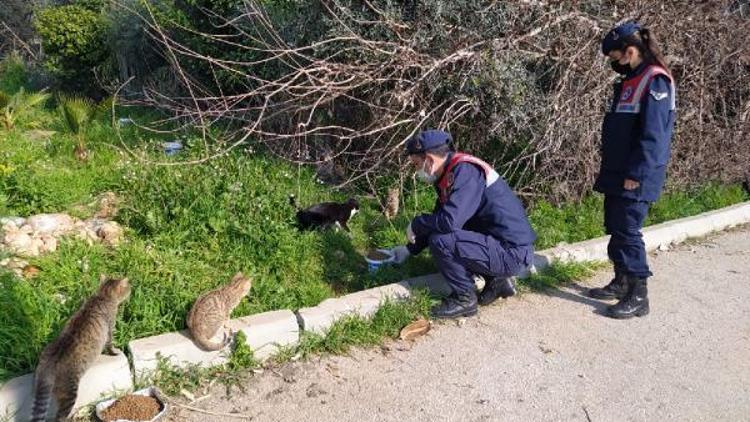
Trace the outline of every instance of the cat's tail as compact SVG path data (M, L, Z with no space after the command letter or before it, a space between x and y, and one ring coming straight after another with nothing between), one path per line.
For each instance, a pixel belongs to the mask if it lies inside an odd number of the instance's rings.
M35 372L34 399L32 410L31 421L34 422L45 422L55 382L55 372L40 366Z
M289 202L291 206L297 210L299 210L300 209L297 203L296 198L294 194L290 194L289 197Z
M231 338L230 338L225 331L223 340L219 342L214 342L207 338L204 338L200 336L193 335L194 340L203 350L208 351L213 351L220 350L227 346L231 342Z

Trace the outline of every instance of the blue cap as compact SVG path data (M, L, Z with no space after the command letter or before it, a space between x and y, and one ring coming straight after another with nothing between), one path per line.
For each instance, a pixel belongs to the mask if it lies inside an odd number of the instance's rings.
M641 30L641 26L637 22L631 21L620 25L608 32L602 42L602 54L607 55L612 51L617 50L621 50L625 47L623 39Z
M452 144L452 138L450 134L441 130L426 130L415 135L408 140L406 144L406 153L407 155L424 153L425 152L440 146Z

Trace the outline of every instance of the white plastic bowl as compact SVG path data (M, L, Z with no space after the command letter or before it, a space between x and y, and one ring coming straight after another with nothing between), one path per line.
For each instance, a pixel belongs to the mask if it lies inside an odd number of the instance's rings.
M368 268L370 272L374 272L378 270L381 266L386 265L392 264L395 260L395 256L391 252L390 250L382 249L376 249L377 251L385 254L390 257L383 260L375 260L368 258L370 257L365 256L365 259L368 264Z
M160 393L156 387L149 387L144 389L136 391L129 394L136 395L149 396L155 398L160 403L161 407L160 412L147 422L153 422L158 420L167 412L167 404L162 398ZM103 412L113 404L118 399L114 398L114 399L105 400L97 404L95 408L95 412L97 417L100 421L104 421ZM118 419L111 422L135 422L135 421L124 419Z

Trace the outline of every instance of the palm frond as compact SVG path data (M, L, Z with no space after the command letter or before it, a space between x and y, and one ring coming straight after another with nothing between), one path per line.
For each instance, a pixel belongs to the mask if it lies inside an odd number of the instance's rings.
M77 134L81 133L91 121L95 112L94 103L89 99L75 96L71 97L61 96L59 99L59 105L58 109L62 120L68 131Z

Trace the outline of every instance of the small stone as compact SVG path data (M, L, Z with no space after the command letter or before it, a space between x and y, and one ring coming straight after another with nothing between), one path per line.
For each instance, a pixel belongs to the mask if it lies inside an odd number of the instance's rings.
M59 304L64 305L67 301L67 296L61 293L57 293L53 294L53 297Z
M668 251L670 248L671 247L667 244L660 244L657 249L660 251Z
M27 220L21 217L11 216L9 217L4 217L0 218L0 227L2 227L3 231L9 231L18 230L18 228L24 225Z
M38 238L43 243L39 249L40 253L55 252L58 246L58 241L55 237L48 235L43 235Z
M97 230L96 234L102 241L102 242L108 246L117 246L120 242L122 238L123 232L121 227L115 222L110 221L101 225L101 227Z
M195 401L195 396L189 391L185 389L181 389L180 392L181 395L191 402Z
M7 232L3 238L3 242L10 252L16 255L34 257L39 255L39 248L43 245L41 241L37 239L35 239L27 233L19 231Z
M327 392L320 387L317 383L312 383L307 387L306 392L307 397L312 398L327 394Z

